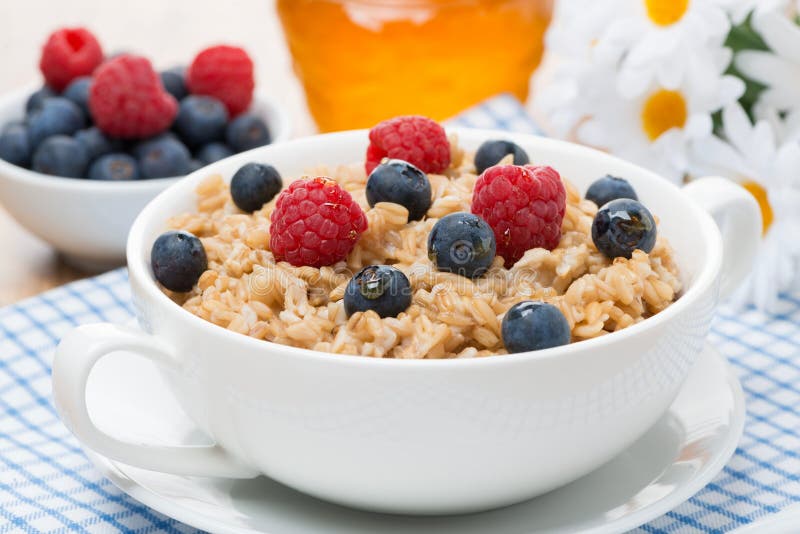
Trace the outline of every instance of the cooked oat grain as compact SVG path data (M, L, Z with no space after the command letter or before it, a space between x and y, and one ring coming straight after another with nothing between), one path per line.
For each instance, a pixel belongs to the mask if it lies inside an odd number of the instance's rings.
M242 214L232 203L227 185L220 176L210 176L197 187L198 211L174 217L168 222L171 228L189 231L200 237L207 252L209 267L193 290L186 294L167 293L191 313L225 328L260 339L320 351L392 358L469 358L504 353L500 329L503 314L517 302L538 298L558 306L568 320L574 341L600 336L629 326L663 310L675 299L682 287L668 242L660 235L650 255L637 250L629 261L621 257L611 261L596 250L591 238L591 224L597 208L594 203L582 199L578 191L566 181L567 203L560 244L555 250L531 249L510 269L504 269L499 257L484 277L474 280L436 270L427 258L427 236L437 219L452 212L469 211L476 176L471 162L452 139L453 164L445 175L429 175L434 200L425 220L408 223L405 207L383 202L370 209L365 197L366 176L361 163L332 169L314 168L308 174L331 176L364 208L369 225L346 262L319 269L276 263L269 249L269 219L274 200L252 214ZM352 274L369 264L392 264L408 276L414 293L411 307L396 318L380 318L372 311L356 313L348 319L342 302L344 289Z

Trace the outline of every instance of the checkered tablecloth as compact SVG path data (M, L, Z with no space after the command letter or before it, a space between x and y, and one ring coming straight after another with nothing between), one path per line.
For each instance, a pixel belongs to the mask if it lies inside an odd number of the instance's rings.
M163 516L126 496L95 470L57 416L51 397L50 370L52 353L61 336L78 324L102 321L125 323L133 314L125 270L117 270L92 278L69 284L0 310L0 533L13 532L192 532L196 530ZM767 316L753 310L720 309L713 325L710 342L733 363L747 396L748 416L741 444L727 467L702 492L669 513L640 528L637 532L657 533L680 532L727 532L800 502L800 295L783 295L778 314ZM499 128L536 133L539 129L512 97L497 97L453 121L464 126Z

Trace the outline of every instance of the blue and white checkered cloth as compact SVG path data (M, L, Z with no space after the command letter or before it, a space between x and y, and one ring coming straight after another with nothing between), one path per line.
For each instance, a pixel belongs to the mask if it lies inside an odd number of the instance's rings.
M53 351L61 336L78 324L102 321L126 323L133 313L125 270L119 270L69 284L0 310L0 533L13 532L196 532L192 528L168 518L129 498L96 471L58 417L51 399L50 369ZM800 295L783 295L778 314L767 316L754 310L740 311L721 308L713 325L710 342L733 363L747 396L748 416L742 441L729 465L710 484L690 500L636 531L649 533L690 532L727 532L800 502ZM536 133L539 129L512 97L496 97L453 121L464 126L499 128Z

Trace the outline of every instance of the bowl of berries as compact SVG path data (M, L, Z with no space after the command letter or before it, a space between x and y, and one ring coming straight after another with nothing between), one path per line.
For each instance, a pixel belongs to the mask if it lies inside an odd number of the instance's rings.
M255 90L253 63L243 48L221 45L202 50L186 68L174 68L158 72L145 57L129 54L106 58L96 38L85 28L65 28L52 33L43 48L39 65L45 82L40 88L25 88L0 97L0 203L20 224L58 250L71 263L93 271L123 263L127 233L136 215L153 197L180 178L204 166L234 154L289 138L288 117L275 102Z
M700 354L720 292L731 293L746 275L760 240L760 211L749 193L724 178L701 178L681 189L647 170L598 151L560 141L505 132L445 128L425 117L396 117L365 131L343 132L295 140L228 158L175 184L150 203L135 221L128 242L129 277L140 330L109 324L83 325L62 338L53 363L53 398L68 428L88 447L125 464L181 475L247 477L263 474L300 491L341 504L391 513L436 514L469 512L507 505L544 493L589 473L628 447L666 412ZM211 438L212 444L191 447L135 444L95 426L87 410L85 388L92 367L104 356L122 348L158 364L185 411ZM709 214L729 220L722 233Z

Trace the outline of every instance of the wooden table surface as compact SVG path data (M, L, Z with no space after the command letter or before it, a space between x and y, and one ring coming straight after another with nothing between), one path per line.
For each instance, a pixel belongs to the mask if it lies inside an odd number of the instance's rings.
M237 0L233 2L218 2L210 0L138 0L131 2L100 0L27 0L20 2L0 1L0 19L5 22L0 37L0 49L3 59L0 75L0 94L39 81L38 60L41 47L50 31L63 26L86 26L97 35L106 51L128 51L142 53L162 68L188 63L196 52L208 45L224 42L244 46L251 54L256 62L258 87L282 103L293 118L295 135L312 133L314 128L305 106L300 85L292 73L290 60L271 0ZM28 233L0 208L0 244L4 253L0 265L0 305L4 305L72 280L96 273L83 273L66 265L48 245Z

